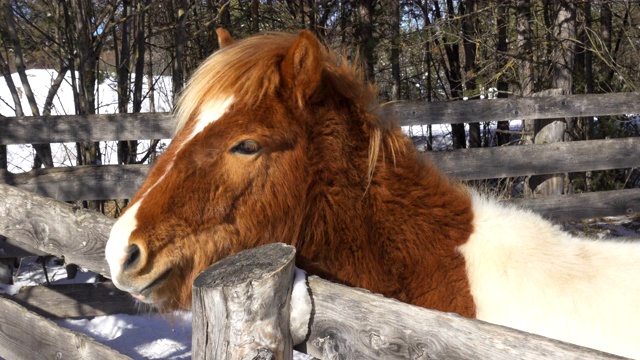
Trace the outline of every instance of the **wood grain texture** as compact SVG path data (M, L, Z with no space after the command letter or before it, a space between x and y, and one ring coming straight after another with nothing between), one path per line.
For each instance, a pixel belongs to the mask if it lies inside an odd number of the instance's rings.
M453 151L431 152L424 154L437 165L440 170L457 180L470 180L546 174L640 167L640 137L600 140L578 141L572 142L485 148L463 149Z
M25 173L15 174L0 171L0 181L38 194L62 201L91 200L102 200L131 198L142 185L151 166L146 164L142 165L133 164L131 165L114 165L66 167L35 169Z
M192 321L193 331L192 359L213 359L220 360L243 359L292 359L292 339L289 331L290 299L294 273L295 247L283 244L275 243L243 251L216 263L204 271L194 280L193 289Z
M43 252L65 258L66 262L78 265L85 269L109 276L108 266L104 256L104 249L111 228L115 220L96 212L90 211L6 185L0 183L0 235L5 236L15 242L23 243Z
M307 352L311 355L325 360L378 359L490 359L494 360L531 359L579 359L584 360L607 359L621 359L615 356L504 327L461 317L455 314L445 313L404 304L369 292L332 283L313 276L308 279L314 307L310 335L306 343Z
M60 327L51 321L27 310L9 299L0 297L0 357L7 359L28 359L32 360L43 359L75 359L79 360L94 359L124 360L130 358L104 345L97 342L85 335Z
M636 92L623 93L570 95L560 96L495 99L483 101L424 102L396 102L382 107L380 113L384 116L391 116L397 119L401 125L415 125L446 124L476 122L502 121L518 119L546 119L570 117L599 116L626 114L640 114L640 93Z
M625 215L629 216L633 216L640 213L640 189L628 189L568 195L552 196L540 198L518 199L513 199L508 202L529 209L541 214L552 221L567 221L571 220Z
M19 144L90 141L123 140L158 139L172 138L174 123L173 116L169 113L141 113L139 114L112 114L90 115L71 115L28 117L11 117L3 118L0 122L0 144L4 145Z
M469 180L572 172L640 167L640 138L624 138L618 139L596 140L549 144L459 150L447 152L432 152L425 155L447 174L457 180ZM124 166L89 166L33 170L23 174L14 174L4 173L0 181L46 196L65 201L80 200L101 200L117 198L131 198L144 181L149 170L150 165L128 165Z
M0 234L0 258L9 258L7 257L18 258L32 256L44 256L49 254L38 250L32 246L27 244L12 240L13 239L8 239Z
M85 284L70 284L46 286L34 286L22 287L18 293L13 295L4 295L27 309L47 318L69 318L88 317L117 314L140 314L141 308L130 295L116 288L113 284L109 283ZM144 312L152 311L149 309Z
M640 113L640 93L623 93L574 95L546 97L494 99L485 101L453 102L395 102L382 107L380 111L381 115L395 117L401 125L418 125L497 121L519 119L542 119L604 115L633 114ZM173 115L169 113L144 113L140 114L79 115L35 117L6 117L0 123L0 145L61 142L148 139L171 138L174 124Z

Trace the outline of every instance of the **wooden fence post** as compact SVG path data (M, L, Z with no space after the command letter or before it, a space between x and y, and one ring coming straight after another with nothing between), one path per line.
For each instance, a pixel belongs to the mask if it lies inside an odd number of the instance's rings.
M290 313L290 297L294 273L295 248L288 245L275 243L244 251L215 263L196 278L193 285L193 330L192 353L193 359L215 359L219 360L242 359L291 359L293 354L291 334L289 329Z

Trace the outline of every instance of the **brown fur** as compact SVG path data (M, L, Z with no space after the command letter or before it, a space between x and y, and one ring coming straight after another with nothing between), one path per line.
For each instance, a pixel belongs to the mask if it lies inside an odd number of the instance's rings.
M335 55L325 49L312 34L304 30L300 35L268 34L228 43L196 72L180 102L176 137L132 202L141 201L136 218L138 225L129 240L142 248L142 260L135 270L137 276L159 275L172 268L168 280L154 289L153 297L162 309L190 308L191 282L198 273L215 261L244 249L271 242L291 242L297 249L297 265L308 271L342 283L363 288L421 306L473 316L475 312L466 275L464 259L455 249L467 240L473 229L470 196L463 187L449 181L427 162L419 159L412 145L395 125L376 116L375 88L364 83L356 70L337 61ZM216 97L234 95L235 103L221 119L211 124L189 142L184 142L194 126L202 106ZM257 155L238 155L229 150L244 139L253 139L263 147Z

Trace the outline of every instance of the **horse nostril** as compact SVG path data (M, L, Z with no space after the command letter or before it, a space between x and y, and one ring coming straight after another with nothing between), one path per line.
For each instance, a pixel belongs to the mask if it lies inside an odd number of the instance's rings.
M129 245L126 251L127 256L123 266L124 270L125 269L129 268L136 264L139 259L140 259L141 251L138 245L134 244L130 245Z

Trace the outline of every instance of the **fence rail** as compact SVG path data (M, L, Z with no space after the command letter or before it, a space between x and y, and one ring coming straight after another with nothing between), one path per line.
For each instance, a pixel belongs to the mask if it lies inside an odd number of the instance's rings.
M271 244L245 251L223 260L201 273L194 282L193 319L193 359L209 359L212 353L216 359L273 358L287 358L285 354L291 354L291 343L277 339L306 338L302 346L309 355L324 359L505 359L534 359L547 358L551 353L554 359L619 359L619 357L536 335L451 314L409 305L361 290L332 283L314 276L308 278L308 302L312 307L306 326L289 329L289 319L282 319L281 310L295 312L300 310L301 301L290 298L295 248L282 244ZM231 309L244 316L231 316L227 309ZM262 357L248 356L262 353Z
M640 167L640 137L545 144L459 150L447 152L432 152L427 155L441 170L457 180L472 180L560 173ZM62 201L131 198L146 178L151 165L104 165L37 169L26 173L16 174L0 171L0 181L11 185ZM623 215L630 215L640 211L640 189L629 189L622 191L610 191L585 195L570 195L547 197L545 201L530 199L512 201L559 221L595 217ZM546 207L545 202L555 204L555 208Z
M482 100L450 102L395 102L382 107L379 113L398 119L402 126L500 121L519 119L542 119L629 114L640 114L640 92L579 95ZM0 119L0 145L64 142L122 140L159 139L172 137L173 127L173 117L168 113L144 113L140 114L80 115L43 116L39 117L9 117Z

